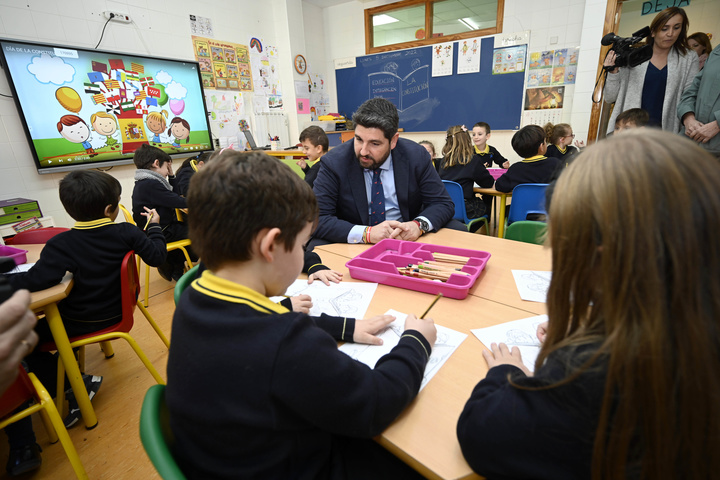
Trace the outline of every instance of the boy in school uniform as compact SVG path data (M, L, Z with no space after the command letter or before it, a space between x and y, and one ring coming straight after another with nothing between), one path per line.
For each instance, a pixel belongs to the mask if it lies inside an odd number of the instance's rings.
M561 162L558 158L544 156L547 150L545 142L545 132L543 128L537 125L528 125L516 132L512 139L512 146L516 153L522 157L522 161L511 165L507 172L497 179L495 183L496 190L509 193L518 185L524 183L550 183L555 177L559 168L561 168Z
M166 242L171 242L186 239L188 235L188 228L186 223L178 220L175 209L182 209L187 208L186 199L173 191L176 181L172 168L172 159L167 153L160 149L144 143L134 154L133 160L137 168L134 177L135 183L132 195L132 205L133 217L137 226L142 229L145 223L144 214L144 208L156 209L160 217L160 225ZM165 262L157 268L159 273L166 281L179 280L184 272L185 257L180 250L175 250L168 253Z
M328 138L324 130L318 126L310 126L302 131L299 138L303 150L307 157L309 162L313 162L319 159L328 152L329 144ZM296 163L305 174L305 180L312 189L320 167L319 160L310 167L304 159L300 159Z
M645 127L649 121L649 113L645 110L641 108L632 108L622 112L617 116L615 124L614 133L615 134L631 129Z
M380 359L373 370L338 351L336 340L380 344L375 334L385 328L394 317L385 315L357 321L326 316L314 317L290 311L267 298L284 292L303 268L304 246L318 220L318 205L310 187L281 162L261 152L225 152L197 175L189 196L190 238L208 268L183 294L173 319L173 343L169 352L166 398L175 444L175 455L187 478L241 478L344 479L355 454L378 448L370 439L383 431L417 395L436 334L433 321L409 315L400 342L391 352ZM384 469L365 456L358 463L381 474Z
M475 150L475 154L481 157L486 168L492 168L494 162L500 168L506 169L510 166L509 161L502 156L495 147L487 144L488 141L491 135L490 125L485 122L478 122L473 126L471 135Z
M72 273L74 285L68 296L57 304L69 337L96 332L116 324L122 319L120 266L126 254L133 249L148 265L158 266L166 259L166 248L157 212L146 208L144 215L150 219L147 235L129 223L113 223L118 214L121 186L117 179L105 173L94 170L79 170L67 174L59 183L59 195L64 208L76 222L72 229L54 236L46 243L36 264L27 272L8 275L8 279L15 289L42 290L58 284L68 271ZM39 449L35 443L31 419L27 418L6 427L10 441L11 453L6 468L12 476L40 466ZM43 384L53 393L56 382L56 359L51 353L34 351L25 358L31 370L36 373ZM64 425L71 427L80 420L80 412L71 389L68 393L70 409ZM42 319L35 327L40 344L53 340L48 324ZM102 377L83 375L91 400L102 383Z

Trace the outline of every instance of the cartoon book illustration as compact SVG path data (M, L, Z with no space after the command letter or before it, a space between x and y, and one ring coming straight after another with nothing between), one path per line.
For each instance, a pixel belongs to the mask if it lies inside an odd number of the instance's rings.
M384 66L384 71L380 72L372 73L368 75L369 85L369 98L381 97L387 99L397 106L398 110L402 111L415 105L425 100L429 100L429 65L424 65L420 66L419 63L413 65L414 70L404 77L400 77L397 73L398 66L395 62L390 62Z

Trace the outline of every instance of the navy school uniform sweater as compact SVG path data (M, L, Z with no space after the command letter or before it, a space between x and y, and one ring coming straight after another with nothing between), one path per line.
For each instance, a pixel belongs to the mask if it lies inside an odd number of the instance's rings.
M442 180L448 180L458 182L462 187L465 200L470 200L474 198L476 194L473 192L474 182L483 188L493 187L494 179L487 169L483 162L483 158L478 155L474 155L468 163L464 165L455 165L451 167L444 167L441 160L438 172Z
M493 168L493 163L495 163L498 168L502 168L502 165L508 160L502 156L496 148L490 145L486 144L486 148L482 151L478 151L478 149L475 145L476 156L480 157L486 168Z
M555 177L561 165L561 161L556 158L537 155L511 165L507 171L495 181L495 189L501 192L511 192L517 185L525 183L550 183Z
M572 161L572 157L576 155L579 151L575 146L569 145L562 150L553 144L547 146L546 157L553 157L561 160L562 164L566 166Z
M175 208L187 208L187 203L185 198L168 189L160 181L150 178L145 179L136 180L132 195L132 207L133 217L137 225L141 228L145 226L146 218L140 214L145 211L143 207L154 208L158 213L160 217L160 224L164 231L171 224L182 223L177 220ZM171 185L175 184L175 179L172 177L169 181Z

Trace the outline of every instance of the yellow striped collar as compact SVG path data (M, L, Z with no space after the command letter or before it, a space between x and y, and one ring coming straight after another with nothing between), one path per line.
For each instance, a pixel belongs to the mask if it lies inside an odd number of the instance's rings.
M546 157L542 155L535 155L537 156L530 157L523 160L524 163L530 163L546 159L548 157Z
M563 148L559 147L561 146L555 145L558 150L561 154L565 154L565 153L567 149L567 147Z
M79 221L74 224L72 228L75 229L91 229L100 227L105 226L110 224L114 224L114 222L108 218L105 217L100 219L89 221Z
M272 313L287 313L289 310L279 304L273 302L267 297L252 289L240 284L219 277L206 269L202 274L200 278L192 282L191 287L203 294L224 301L234 303L247 305L260 312L271 314Z
M481 150L476 145L474 146L476 154L482 155L486 154L490 152L489 145L486 143L485 149Z

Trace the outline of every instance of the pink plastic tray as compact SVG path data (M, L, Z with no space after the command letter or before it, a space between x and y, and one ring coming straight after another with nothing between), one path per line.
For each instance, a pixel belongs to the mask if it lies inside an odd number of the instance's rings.
M496 180L505 173L508 171L506 169L498 168L487 168L488 171L491 175Z
M20 249L9 246L0 245L0 256L5 257L9 257L14 260L16 265L24 264L27 260L27 250Z
M442 293L446 297L461 299L466 297L470 289L486 265L491 255L489 252L457 248L391 239L385 239L350 260L346 264L353 279L359 279L434 294ZM471 275L451 275L446 282L410 277L402 275L397 271L397 267L405 267L410 263L415 264L427 260L435 260L432 252L463 256L471 258L466 265L462 267L462 271Z

